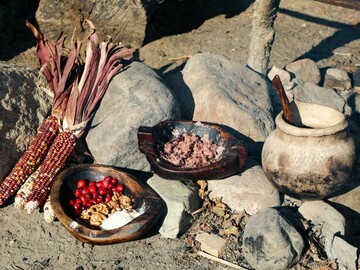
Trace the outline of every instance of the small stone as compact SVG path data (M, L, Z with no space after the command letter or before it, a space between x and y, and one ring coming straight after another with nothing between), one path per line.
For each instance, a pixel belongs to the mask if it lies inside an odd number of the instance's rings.
M175 238L182 234L190 227L193 220L191 213L201 207L201 200L198 194L198 188L191 183L186 185L179 181L172 181L164 179L156 175L155 175L147 181L148 185L158 193L164 201L167 209L159 230L161 236L168 238Z
M271 81L272 81L276 74L277 75L279 76L281 81L283 85L290 83L291 77L290 73L287 71L274 65L269 72L267 76Z
M353 75L354 86L354 90L358 93L360 94L360 68L356 70Z
M204 232L196 236L195 240L201 243L201 250L207 253L216 257L218 257L222 254L225 249L226 245L226 240L217 235L213 234L205 233Z
M346 72L336 68L330 68L326 70L324 85L324 87L331 88L338 90L347 90L351 88L351 80L349 76Z
M297 79L300 79L306 82L311 82L315 84L319 83L321 79L320 71L318 67L317 66L316 62L310 59L303 59L293 62L286 66L285 70L289 71L294 74Z

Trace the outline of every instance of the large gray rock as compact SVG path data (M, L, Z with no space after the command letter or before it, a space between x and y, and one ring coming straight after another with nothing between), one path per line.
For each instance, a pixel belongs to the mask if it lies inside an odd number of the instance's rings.
M23 67L19 67L8 63L0 62L0 139L0 182L4 179L14 165L27 147L43 119L49 114L51 106L51 101L48 95L42 90L37 87L36 83L38 72Z
M88 27L83 24L84 19L90 19L100 31L100 37L107 35L111 35L115 42L121 42L126 45L129 44L136 47L142 46L145 36L145 32L148 21L152 16L161 1L157 0L147 0L145 4L140 0L100 0L96 1L66 0L61 1L45 0L40 0L36 14L36 18L39 25L44 34L51 40L55 41L62 31L70 36L76 27L77 33Z
M253 215L257 213L261 209L280 205L280 197L279 192L270 182L264 173L260 165L254 161L250 160L241 174L232 176L221 180L208 180L209 197L213 199L217 197L221 197L223 202L225 203L233 210L241 211L245 210L248 214Z
M190 183L186 185L178 181L167 180L155 175L149 179L147 183L151 187L159 194L164 201L167 209L163 218L159 231L162 236L168 238L175 238L182 234L190 227L193 220L191 213L201 207L201 200L198 194L198 188L194 184Z
M357 252L357 248L353 246L348 243L343 239L337 236L335 236L333 241L332 250L331 248L332 257L337 260L339 267L340 270L357 270L357 263L358 257Z
M274 124L272 116L272 108L269 96L269 87L266 80L260 75L239 62L231 61L222 56L205 53L200 53L192 57L187 63L182 72L184 81L192 93L195 105L193 113L193 119L195 120L222 123L232 128L255 141L264 141L268 135L274 128ZM192 114L186 106L189 100L180 100L184 115Z
M98 163L123 167L141 170L149 170L150 167L145 156L138 149L137 131L139 126L152 126L164 120L176 118L180 115L178 102L158 75L149 67L139 62L133 62L126 70L115 76L110 84L108 89L101 102L92 122L91 127L86 137L86 141L90 151Z
M267 208L260 211L249 219L244 230L242 250L243 249L244 256L250 266L258 270L265 269L288 269L300 260L304 246L303 240L299 232L287 221L286 221L278 211L272 208Z

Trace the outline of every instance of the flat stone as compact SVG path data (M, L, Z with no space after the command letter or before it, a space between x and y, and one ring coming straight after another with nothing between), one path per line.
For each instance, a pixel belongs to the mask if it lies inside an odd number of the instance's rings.
M263 171L261 166L256 162L250 159L247 164L247 165L239 175L235 175L221 180L208 180L209 197L213 199L217 197L221 197L223 202L229 206L232 210L241 211L245 210L248 214L253 215L257 213L261 209L280 205L280 197L279 192L270 182Z
M166 180L154 174L146 183L155 190L161 197L164 201L167 209L161 223L159 231L162 236L168 238L175 238L182 234L190 227L193 220L191 213L201 207L201 200L198 194L198 188L191 181L186 185L179 181Z
M283 85L289 84L291 80L291 76L289 72L285 70L274 65L270 70L268 73L267 77L272 81L276 74L277 75L279 76L281 81Z
M300 79L306 82L310 82L315 84L319 84L321 77L319 68L317 66L316 62L310 59L302 59L297 61L296 61L289 64L284 68L288 71L289 71L294 74L294 76L298 79Z
M300 260L304 244L303 240L300 234L287 220L283 218L279 211L273 208L267 208L260 211L249 219L244 230L242 250L246 260L254 269L288 269Z
M343 113L350 114L352 109L348 106L347 106L345 101L343 97L337 93L334 89L321 87L313 83L308 82L304 83L298 80L298 85L294 89L294 98L303 102L312 103L323 105L334 109L339 111Z
M335 236L333 242L331 251L332 257L332 258L337 259L338 265L339 263L339 268L340 270L344 269L345 270L357 270L357 257L358 259L357 252L357 248L351 245L341 238L337 236Z
M201 243L201 250L207 253L216 257L218 257L222 254L225 249L226 245L226 240L219 236L214 234L202 232L196 236L195 240Z
M311 220L312 224L321 226L321 237L324 242L324 249L329 258L333 258L331 251L332 249L334 236L338 234L343 235L345 234L345 220L344 216L333 207L324 201L319 200L317 201L306 201L300 206L298 210L301 215L307 220Z
M21 156L35 134L38 128L46 116L50 114L51 106L51 98L41 89L35 84L38 79L38 72L27 68L18 66L0 61L0 136L1 140L0 145L0 181L5 178Z
M192 115L194 120L220 123L228 126L239 133L255 141L264 141L268 135L274 128L274 123L272 115L272 107L269 95L269 86L267 81L260 75L241 63L235 61L231 61L223 56L206 53L200 53L191 57L182 71L183 75L183 80L192 93L193 100L188 100L179 98L181 104L182 112L187 115ZM186 104L192 102L195 104L194 108L186 108ZM192 109L194 111L185 111Z
M345 71L335 68L330 68L326 70L326 71L324 83L324 87L328 88L332 88L338 90L349 90L351 87L351 80L349 76Z
M97 110L86 138L89 149L97 162L103 164L140 170L150 170L150 166L145 156L138 149L137 129L141 126L153 126L164 120L177 118L180 116L179 105L176 98L172 94L160 77L151 68L140 62L132 62L130 66L124 71L115 76L111 82Z

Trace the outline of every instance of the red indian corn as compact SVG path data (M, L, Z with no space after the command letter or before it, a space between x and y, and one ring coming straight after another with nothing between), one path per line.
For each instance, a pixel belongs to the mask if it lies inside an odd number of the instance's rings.
M40 167L39 174L36 181L32 187L31 191L29 195L26 200L25 208L28 213L32 213L35 209L44 204L49 193L50 188L52 183L60 169L63 167L67 159L75 148L77 139L71 132L63 131L57 135L46 156Z
M3 205L20 187L39 165L46 155L49 148L57 134L59 130L58 120L53 116L49 116L44 120L39 129L37 133L31 142L27 149L19 160L13 168L9 175L3 181L0 186L0 205Z

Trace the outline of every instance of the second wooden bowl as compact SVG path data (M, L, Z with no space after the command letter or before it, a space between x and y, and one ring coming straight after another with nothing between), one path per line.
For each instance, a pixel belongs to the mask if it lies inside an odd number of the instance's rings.
M132 176L118 169L108 166L89 164L85 164L68 168L58 175L53 184L51 191L51 204L56 216L59 220L72 235L82 242L99 245L103 245L119 243L137 239L147 232L156 222L161 215L164 205L164 203L160 196L148 186L139 181ZM79 179L88 179L94 181L99 181L108 175L114 177L125 186L124 194L129 195L135 199L135 203L134 208L138 208L145 204L145 212L124 226L110 230L105 230L89 228L85 223L81 223L71 212L68 206L68 202L76 188L76 184Z

